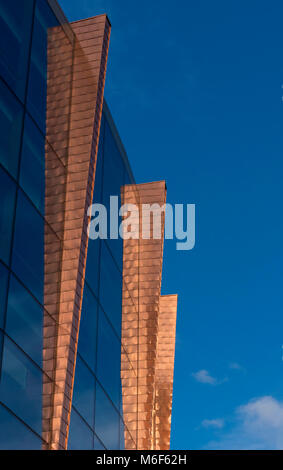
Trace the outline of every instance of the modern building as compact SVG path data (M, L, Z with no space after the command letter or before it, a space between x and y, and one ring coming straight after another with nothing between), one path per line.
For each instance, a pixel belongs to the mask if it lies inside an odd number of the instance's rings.
M124 240L120 237L88 240L88 226L92 216L88 209L92 202L100 203L109 208L110 196L117 196L120 204L165 204L166 186L164 181L142 184L136 184L123 146L104 97L104 87L111 26L107 16L103 15L69 24L55 0L0 0L0 310L0 449L169 449L170 438L177 296L161 296L164 217L162 213L162 238L141 239L139 219L134 228L137 236Z

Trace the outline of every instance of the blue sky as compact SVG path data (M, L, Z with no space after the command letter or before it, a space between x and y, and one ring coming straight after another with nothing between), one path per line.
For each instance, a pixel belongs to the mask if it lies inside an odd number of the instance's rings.
M193 251L176 251L175 242L166 241L163 274L163 293L178 293L179 297L171 448L176 449L228 448L283 448L283 366L282 355L283 333L283 225L282 212L283 190L283 32L282 28L283 4L278 0L269 3L261 0L201 0L197 2L189 0L144 0L140 2L125 0L60 0L63 9L70 21L106 12L113 23L105 94L128 154L137 182L166 179L168 188L168 203L196 203L196 245Z

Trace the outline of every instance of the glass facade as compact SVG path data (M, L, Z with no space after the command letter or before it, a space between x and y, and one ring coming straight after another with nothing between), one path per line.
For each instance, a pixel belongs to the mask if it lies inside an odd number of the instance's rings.
M55 244L60 242L45 216L44 207L46 170L45 165L46 147L53 151L58 167L65 168L61 156L46 139L47 60L48 29L64 22L51 8L47 0L0 0L0 231L0 449L41 449L44 445L42 422L42 401L43 383L52 383L52 378L44 374L42 361L44 318L49 315L51 324L56 322L51 313L44 310L44 237L47 232ZM73 401L68 445L70 449L123 449L124 429L121 398L121 319L122 297L122 239L94 241L89 243L76 368ZM101 202L108 207L110 195L117 195L120 202L120 190L122 185L133 182L132 175L125 158L108 110L105 103L102 119L94 195L94 202ZM70 56L73 48L71 26L63 23Z
M44 308L43 304L44 290L44 230L49 230L44 214L45 180L45 132L46 110L47 68L47 50L48 28L61 24L45 0L14 0L10 2L0 0L0 198L1 202L0 217L0 276L1 280L0 295L1 304L0 311L0 449L41 449L43 444L42 433L42 384L52 380L45 376L42 367L43 330ZM55 240L56 234L49 228ZM70 52L73 47L70 41Z

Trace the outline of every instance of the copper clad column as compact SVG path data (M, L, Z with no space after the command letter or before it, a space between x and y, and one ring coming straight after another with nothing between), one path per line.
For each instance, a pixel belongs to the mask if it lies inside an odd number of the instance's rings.
M139 247L139 351L138 374L138 449L152 449L152 419L154 403L155 371L157 351L158 318L159 308L159 299L161 287L163 252L164 222L165 217L163 213L162 220L162 226L161 239L153 240L153 226L150 227L150 240L145 240L140 236ZM166 186L165 181L151 183L138 185L140 201L140 205L159 203L161 206L166 203ZM142 222L140 225L140 232L142 229Z
M45 239L45 308L43 348L43 367L46 374L53 382L44 379L43 390L43 438L48 442L47 449L66 449L68 437L76 358L88 242L87 232L88 222L87 209L92 202L102 109L105 78L110 32L110 24L105 14L92 18L73 23L74 42L70 53L70 45L65 39L61 26L49 30L48 53L47 126L47 140L50 145L46 144L46 198L45 205L46 219L57 238L57 244L52 243L52 237L46 228ZM54 150L61 159L62 166L55 163Z
M153 238L153 223L150 222L150 236L147 240L142 237L142 230L143 226L141 217L143 204L157 204L161 207L166 203L166 188L165 181L134 185L127 185L122 188L122 204L135 204L138 209L136 216L131 215L133 239L124 239L123 274L122 343L137 375L137 383L130 376L130 371L124 358L125 354L122 348L122 381L123 409L125 425L136 437L138 450L151 450L161 443L159 436L162 425L157 426L157 421L166 424L166 437L162 442L168 449L168 439L170 439L170 430L167 425L170 421L171 414L172 392L169 385L168 402L159 414L159 405L164 405L163 382L163 363L167 362L163 350L164 325L167 319L166 310L163 316L159 327L160 312L163 307L163 301L160 301L165 213L161 213L161 238ZM170 360L168 366L169 382L171 382L171 373L173 369L174 357L169 351ZM128 439L125 431L125 444L126 450L132 448L132 442ZM159 342L159 335L161 335L160 351L158 347ZM166 413L170 409L170 417ZM170 321L175 319L173 315Z
M174 374L175 341L176 329L177 302L178 297L177 295L160 296L159 315L159 321L157 355L156 368L155 395L154 430L154 450L165 450L170 449L171 415L172 411L173 378Z

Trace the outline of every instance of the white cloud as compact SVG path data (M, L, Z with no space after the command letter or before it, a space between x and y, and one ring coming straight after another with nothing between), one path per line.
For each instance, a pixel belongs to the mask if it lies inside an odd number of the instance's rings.
M212 449L242 449L247 450L251 449L274 450L283 450L283 402L277 400L271 396L264 396L252 400L246 404L241 406L236 409L233 418L232 427L229 432L223 434L218 441L212 441L205 447Z
M224 419L206 419L202 421L201 426L205 428L212 428L219 429L223 428L225 423Z
M244 367L242 367L239 363L235 362L233 362L229 364L229 368L234 370L245 371Z
M217 379L210 375L208 371L203 369L195 373L192 373L192 375L195 379L196 381L213 385L217 383Z
M192 374L196 381L207 384L214 385L220 384L228 380L227 378L220 380L217 379L211 375L210 375L208 371L204 369L202 369L197 372L193 373Z

